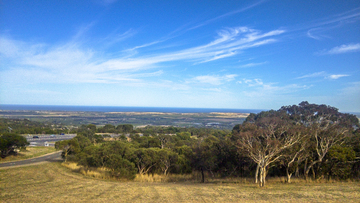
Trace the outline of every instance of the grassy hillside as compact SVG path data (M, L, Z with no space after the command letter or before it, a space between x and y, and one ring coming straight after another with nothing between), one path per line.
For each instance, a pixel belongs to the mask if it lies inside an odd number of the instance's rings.
M36 147L27 147L26 150L18 152L18 154L16 155L11 155L4 158L0 158L0 163L5 162L16 161L21 160L28 159L44 155L50 153L54 152L57 150L53 147L49 147L40 146Z
M232 183L207 183L203 184L190 182L176 183L154 183L132 182L122 182L107 180L99 180L83 176L73 172L57 163L48 163L44 164L10 169L0 169L0 202L349 202L358 202L360 198L360 182L313 183L309 183L299 182L295 184L287 184L269 181L269 184L264 188L260 188L251 183L242 183L238 184Z

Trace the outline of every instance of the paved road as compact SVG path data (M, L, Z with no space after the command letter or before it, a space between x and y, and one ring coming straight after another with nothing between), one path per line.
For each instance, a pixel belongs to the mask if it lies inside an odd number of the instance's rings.
M37 135L33 134L35 135L30 135L26 136L28 142L32 142L43 141L43 142L48 141L48 142L55 141L71 139L77 135L75 134L58 135ZM37 136L40 138L33 138L33 136Z
M77 135L75 134L67 134L65 135L32 135L26 136L27 140L30 144L29 146L54 146L53 142L64 140L68 140L73 138ZM33 136L37 136L40 138L33 138ZM47 143L48 143L48 145L44 144Z
M61 161L61 151L59 151L54 153L48 154L43 156L30 159L23 160L17 161L12 162L0 163L0 168L3 167L11 167L27 165L34 164L42 162L48 162Z

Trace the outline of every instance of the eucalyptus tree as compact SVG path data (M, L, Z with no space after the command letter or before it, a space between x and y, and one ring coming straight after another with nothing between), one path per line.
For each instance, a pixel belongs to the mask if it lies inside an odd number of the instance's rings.
M346 138L351 135L355 128L360 127L359 122L355 115L340 113L337 108L325 105L310 104L307 102L302 102L298 105L286 106L281 107L280 111L284 111L294 123L300 124L308 128L311 142L312 156L307 159L311 162L308 164L306 159L304 172L305 178L308 179L308 175L311 169L313 170L315 176L314 166L318 165L318 168L331 148L344 143Z
M238 148L246 152L246 156L253 160L257 165L257 171L255 174L255 183L259 177L259 183L261 187L265 186L265 183L268 170L271 164L279 160L284 155L284 151L290 148L300 141L302 136L302 132L299 127L290 122L289 121L287 115L279 111L268 111L266 112L262 112L255 116L253 120L249 120L241 125L237 126L237 129L233 130L237 137L237 143ZM260 173L258 175L258 169Z
M74 156L82 151L81 150L78 140L74 138L73 138L69 140L64 140L56 142L55 144L55 148L58 149L63 150L62 155L63 158L66 163L69 157L70 156Z
M299 173L299 166L308 156L309 136L305 133L301 138L301 140L292 147L284 150L283 155L281 158L281 164L285 166L286 174L286 181L287 183L291 183L291 178L294 173Z
M171 166L175 165L178 160L178 154L174 152L169 149L160 149L158 152L158 158L160 167L164 175L168 175Z
M145 175L146 174L157 164L159 159L158 156L158 148L139 148L134 151L134 155L132 159L138 169L138 173L141 175Z

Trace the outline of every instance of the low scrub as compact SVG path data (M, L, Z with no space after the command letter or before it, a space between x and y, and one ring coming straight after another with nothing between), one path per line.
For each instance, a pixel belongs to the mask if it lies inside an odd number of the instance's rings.
M145 175L137 174L134 180L136 182L192 182L196 181L196 178L191 174L171 174L167 175L151 174L147 175L146 173Z
M101 167L97 168L93 167L86 167L76 164L78 163L72 162L63 162L62 165L63 166L69 169L74 172L76 172L88 177L91 177L99 179L105 179L110 180L108 179L119 180L124 180L126 179L115 177L117 176L113 176L112 170L109 169L105 167Z

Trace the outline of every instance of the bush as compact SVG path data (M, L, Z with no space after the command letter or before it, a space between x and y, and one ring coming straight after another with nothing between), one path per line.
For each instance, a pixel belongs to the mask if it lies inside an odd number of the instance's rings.
M114 177L121 179L127 179L132 180L135 178L137 171L135 167L135 164L126 159L123 159L120 155L116 154L112 154L109 158L105 164L106 167L110 169L111 169L111 175Z

